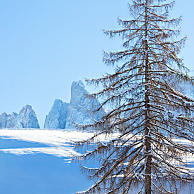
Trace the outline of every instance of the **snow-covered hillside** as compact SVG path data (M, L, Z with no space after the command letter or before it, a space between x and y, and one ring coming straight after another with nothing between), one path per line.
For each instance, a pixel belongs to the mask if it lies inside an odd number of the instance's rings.
M35 129L37 130L29 129L25 129L23 130L0 130L0 137L4 139L12 139L21 140L27 142L32 142L39 143L43 146L38 147L34 147L12 148L0 149L0 151L14 154L19 155L32 154L37 153L50 154L58 157L62 157L70 159L74 156L80 155L74 150L72 143L76 141L85 139L89 137L91 137L92 133L83 133L72 130L73 131L52 130L44 130L46 129L41 130Z
M72 157L77 156L81 153L76 152L75 148L74 147L74 143L80 141L85 140L93 136L94 132L86 132L75 130L61 130L29 129L13 130L3 129L5 130L0 130L0 138L3 139L12 139L21 140L27 142L33 142L42 144L47 146L31 148L27 147L28 148L12 148L0 149L0 151L13 154L20 155L39 153L50 154L59 157L63 157L67 159L67 157L70 161ZM98 141L102 141L104 142L109 140L118 136L118 132L108 136L102 135L97 139L95 140ZM185 162L192 163L194 164L194 158L192 155L188 155L186 156L185 157ZM178 139L174 139L174 141L180 142L184 144L190 144L191 142L184 140ZM194 166L192 166L192 167L194 171Z
M92 182L87 180L85 176L81 172L78 164L72 161L72 157L80 155L79 151L75 149L74 144L75 142L89 138L93 135L93 132L85 132L74 130L58 130L32 129L10 130L4 129L0 131L0 184L0 193L7 194L54 194L73 194L79 191L87 189ZM185 162L187 162L192 171L194 169L194 156L185 156ZM119 135L116 133L109 136L102 136L95 141L106 141ZM193 186L185 188L184 193L187 191L192 193ZM187 144L190 142L181 140L174 140Z

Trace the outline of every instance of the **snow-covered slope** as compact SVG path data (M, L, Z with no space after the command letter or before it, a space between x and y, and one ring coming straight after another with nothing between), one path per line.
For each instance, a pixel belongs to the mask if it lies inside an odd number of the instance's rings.
M87 189L92 183L87 180L86 176L81 173L79 164L71 161L72 156L80 154L75 150L70 142L70 140L79 135L75 132L67 133L60 130L38 130L38 129L6 130L2 129L0 132L0 172L0 193L3 194L74 194L78 191Z
M69 130L57 130L35 129L29 129L11 130L4 129L0 130L0 138L22 140L28 142L34 142L42 144L44 144L51 147L45 148L46 147L33 148L11 149L0 149L0 151L7 152L20 155L27 154L31 154L35 152L45 153L52 154L57 156L66 157L79 155L79 154L74 148L74 143L80 141L86 140L94 135L94 132L85 131L85 132L73 129ZM110 140L119 136L119 133L114 133L112 134L99 136L95 141L98 142L98 141L105 142ZM175 141L186 145L192 143L186 140L177 139L172 140ZM190 162L194 163L194 159L193 156L186 155L188 156L185 157L185 161L190 163ZM73 153L75 154L70 154Z
M14 194L12 193L21 194L54 194L52 193L61 194L73 194L79 191L85 190L94 183L86 179L85 175L81 174L79 164L72 161L72 157L81 155L80 150L76 150L74 146L74 142L87 139L94 135L92 132L85 132L74 130L50 130L30 129L10 130L2 129L0 132L0 156L1 160L0 171L1 169L0 178L0 193L7 194ZM191 169L194 169L194 160L193 156L189 156L185 156L185 161ZM106 141L115 138L119 135L117 133L107 136L102 136L95 141ZM184 186L179 194L193 193L193 185L189 186ZM87 161L87 165L95 165L93 160L91 161ZM129 194L137 194L135 190ZM182 141L181 143L187 144L187 141ZM181 141L179 138L177 141Z
M18 113L20 114L15 113L9 114L4 113L0 115L0 128L21 128L39 128L39 125L37 117L34 111L30 105L26 105L26 106L22 108L22 110Z
M93 132L84 132L76 130L57 130L35 129L29 129L13 130L4 129L0 130L0 138L5 139L10 139L21 140L27 142L33 142L38 143L42 145L46 145L47 146L34 147L28 148L30 147L18 148L10 148L0 149L0 152L11 153L11 154L22 155L37 153L41 153L53 155L58 157L62 157L69 161L75 156L78 156L80 153L77 152L74 147L74 143L81 140L85 140L93 136ZM119 135L116 133L109 136L102 135L95 141L105 141L109 139L117 137Z

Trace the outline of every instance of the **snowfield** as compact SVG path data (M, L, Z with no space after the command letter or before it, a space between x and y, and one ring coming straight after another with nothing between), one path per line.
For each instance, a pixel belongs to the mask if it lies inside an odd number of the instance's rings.
M0 130L0 138L3 139L10 139L21 140L27 142L32 142L39 143L43 145L43 147L38 147L32 148L34 147L28 148L30 147L24 148L17 148L11 149L13 148L0 149L0 151L17 155L22 155L40 153L53 155L57 157L62 157L71 159L73 156L77 156L80 154L74 150L74 148L73 144L76 142L80 141L85 140L93 136L93 132L85 132L74 130L49 130L41 129L43 130L37 129L26 129L18 130L2 129L4 130ZM106 141L107 137L103 135L102 135L97 139L100 141ZM109 139L117 136L119 134L115 134L110 137L107 138Z
M76 142L80 141L85 140L93 136L94 133L90 132L86 132L74 130L56 130L34 129L26 129L18 130L2 129L4 130L0 130L0 138L3 139L10 139L23 140L21 141L40 143L47 146L48 147L40 147L32 148L34 147L28 148L30 147L24 148L17 148L13 149L9 148L4 149L0 149L0 151L7 153L10 153L18 155L32 154L39 153L48 154L53 155L57 157L62 157L71 159L71 157L80 155L79 154L79 153L74 150L74 148L73 144ZM118 134L116 133L109 136L102 135L96 140L99 141L104 141L109 140L118 136ZM185 162L190 163L194 163L194 156L192 155L188 155L186 156L185 157ZM173 140L180 143L189 144L190 144L190 142L185 140L175 139ZM192 167L194 171L194 166L192 166Z
M20 155L38 153L50 154L55 156L58 157L66 157L70 158L74 156L78 156L80 154L74 150L74 148L73 144L76 142L80 141L85 140L93 136L94 132L86 132L74 130L57 130L35 129L26 129L18 130L2 129L4 130L0 130L0 138L3 139L10 139L23 140L21 141L40 143L44 145L47 145L47 147L26 148L4 149L0 149L0 151L13 154ZM109 140L118 136L118 134L116 133L109 136L102 135L96 140L99 141L104 141ZM188 155L185 157L185 161L189 163L194 163L194 156L192 155ZM185 140L175 139L174 140L174 141L185 144L190 144L191 142Z
M86 189L93 183L86 179L85 175L80 172L79 165L72 161L73 156L78 156L81 154L74 148L74 143L81 140L85 140L93 136L93 132L85 132L74 130L62 130L28 129L16 130L4 129L0 131L0 193L7 194L54 194L52 193L61 194L72 194ZM191 155L185 157L185 162L187 162L189 168L194 172L194 157ZM101 141L105 142L119 135L116 133L109 136L101 136L95 141ZM194 192L193 184L190 188L185 188L188 194ZM176 139L174 140L186 144L191 143L186 141Z
M32 154L40 153L53 155L57 157L71 158L71 157L80 155L74 150L72 143L77 141L86 139L92 136L92 133L84 133L72 130L73 131L52 130L27 129L17 130L10 130L6 129L4 130L0 130L0 137L3 139L12 139L21 140L27 142L32 142L39 143L43 146L41 147L37 147L17 148L11 149L13 148L0 149L0 151L17 155L21 155Z

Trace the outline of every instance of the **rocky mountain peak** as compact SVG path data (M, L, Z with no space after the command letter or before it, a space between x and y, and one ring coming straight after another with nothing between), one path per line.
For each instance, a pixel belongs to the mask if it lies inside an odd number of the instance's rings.
M32 107L33 106L27 105L22 108L22 110L18 113L20 114L15 113L9 114L4 113L0 115L0 128L34 128L39 128L39 125L38 120L34 111Z
M45 121L44 128L51 129L64 129L66 125L66 121L68 105L70 104L66 103L59 99L57 99L55 100L50 112L49 113L46 117Z
M75 80L72 84L71 89L71 97L70 104L73 104L71 105L75 104L75 105L79 104L82 98L86 98L87 93L88 94L87 90L86 90L84 85L82 81L79 81L75 82Z
M78 124L90 124L94 122L95 120L99 120L104 114L105 113L102 109L102 111L95 112L95 111L100 105L99 101L95 98L88 98L88 91L86 90L84 85L82 81L77 81L79 82L73 82L71 88L71 98L67 116L66 128L75 128L75 125Z
M17 120L16 128L40 128L39 125L37 117L31 105L27 105L22 108L22 109L19 113Z
M66 103L60 100L55 100L55 101L51 109L51 110L46 118L44 127L46 128L59 129L57 128L65 129L63 128L70 129L74 129L76 124L87 124L92 123L95 121L93 120L98 120L103 116L105 112L102 110L103 111L94 112L95 109L100 106L100 105L99 101L95 98L92 99L87 96L89 94L84 85L82 81L78 81L76 82L74 81L71 86L71 96L70 103Z

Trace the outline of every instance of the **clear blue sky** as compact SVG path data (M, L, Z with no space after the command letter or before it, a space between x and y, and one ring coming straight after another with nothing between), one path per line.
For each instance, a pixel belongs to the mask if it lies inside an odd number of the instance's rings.
M0 2L0 92L0 113L5 112L9 113L14 112L18 112L25 104L31 104L36 112L42 127L46 115L49 111L55 98L59 98L69 102L71 81L99 76L110 70L102 63L102 56L103 50L116 50L119 46L119 41L115 40L110 40L102 34L102 29L112 29L117 28L117 17L128 17L127 0L30 0L5 0ZM182 31L184 35L188 35L188 41L182 53L184 57L186 65L194 70L194 13L193 9L194 5L194 0L189 0L185 1L181 0L176 0L176 5L174 9L174 15L178 16L183 15Z

